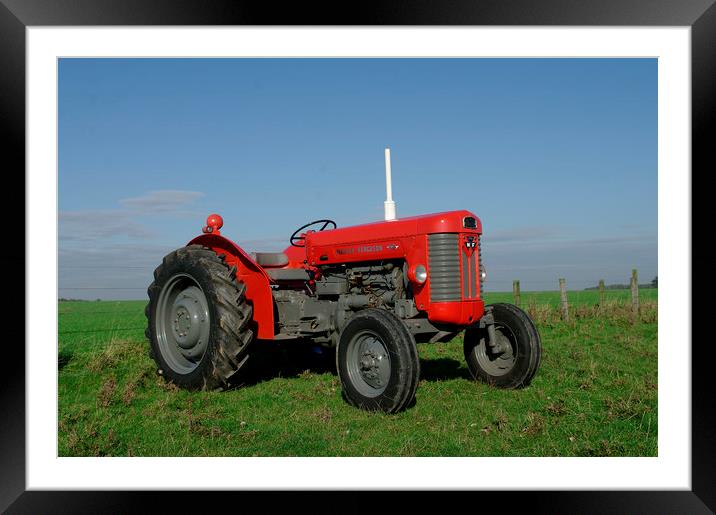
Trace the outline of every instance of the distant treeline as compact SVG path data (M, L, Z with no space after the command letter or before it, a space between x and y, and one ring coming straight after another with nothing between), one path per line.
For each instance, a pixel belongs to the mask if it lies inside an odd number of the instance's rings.
M59 300L59 302L92 302L91 300L85 299L81 299L65 298L61 297L57 300ZM102 300L98 298L93 301L98 302Z
M605 285L605 290L611 290L630 289L630 284L611 284L609 285ZM650 283L645 284L638 284L639 289L648 289L659 288ZM586 290L598 290L600 286L594 286L583 289Z

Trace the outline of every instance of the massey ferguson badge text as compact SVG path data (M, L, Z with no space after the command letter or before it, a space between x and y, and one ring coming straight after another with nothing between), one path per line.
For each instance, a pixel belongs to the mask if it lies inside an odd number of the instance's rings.
M353 247L349 248L337 249L336 252L337 254L342 255L358 253L362 253L379 252L383 250L383 245L368 245L366 246Z

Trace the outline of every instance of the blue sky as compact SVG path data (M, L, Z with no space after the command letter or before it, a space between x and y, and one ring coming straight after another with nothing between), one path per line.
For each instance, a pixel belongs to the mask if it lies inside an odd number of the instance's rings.
M513 279L520 279L523 290L555 289L558 277L566 277L569 288L584 288L603 278L609 283L627 282L632 268L638 268L643 283L657 275L657 61L653 59L61 59L59 66L59 272L60 297L144 300L153 269L165 254L198 234L207 214L218 211L225 218L224 234L249 250L281 250L295 228L316 218L333 218L342 226L382 219L384 184L383 148L391 146L394 196L400 217L460 208L472 210L482 219L489 291L509 291Z

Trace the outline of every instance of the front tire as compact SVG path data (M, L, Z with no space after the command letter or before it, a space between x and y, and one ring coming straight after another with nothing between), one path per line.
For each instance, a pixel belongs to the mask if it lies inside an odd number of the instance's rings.
M405 409L414 399L419 377L419 360L414 338L402 321L389 311L372 308L360 312L351 318L341 333L336 354L336 364L345 399L353 406L370 411L383 411L389 413L394 413Z
M501 388L520 388L529 385L537 371L541 358L541 344L538 331L529 316L521 309L511 304L498 303L491 306L498 346L493 349L488 344L487 328L466 328L464 339L464 354L468 367L473 378Z
M178 386L193 390L219 390L228 387L231 379L246 362L253 333L249 326L252 319L252 308L245 297L245 285L236 278L236 269L227 267L224 257L201 245L190 245L176 250L165 256L162 263L154 272L154 280L148 289L149 301L145 311L148 321L146 335L150 342L150 354L157 364L159 373Z

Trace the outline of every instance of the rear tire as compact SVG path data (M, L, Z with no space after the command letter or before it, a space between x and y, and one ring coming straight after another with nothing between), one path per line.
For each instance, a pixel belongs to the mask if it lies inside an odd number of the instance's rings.
M420 372L418 355L414 338L402 321L392 313L385 310L372 308L360 312L351 318L341 333L336 353L336 365L346 401L356 407L371 411L398 412L409 406L415 397Z
M511 304L492 304L492 312L495 322L495 330L498 341L504 348L497 353L488 344L487 329L475 328L466 329L464 339L464 354L468 367L473 378L501 388L520 388L529 385L537 371L541 358L541 344L538 331L529 316L521 309Z
M252 308L245 297L245 285L236 278L236 267L229 268L222 257L210 249L199 245L190 245L176 250L165 256L162 263L154 272L154 280L148 289L149 300L145 312L149 323L145 333L150 342L150 354L157 364L159 373L180 387L195 390L219 390L228 387L231 379L244 365L249 357L248 351L254 335L249 326L252 319Z

